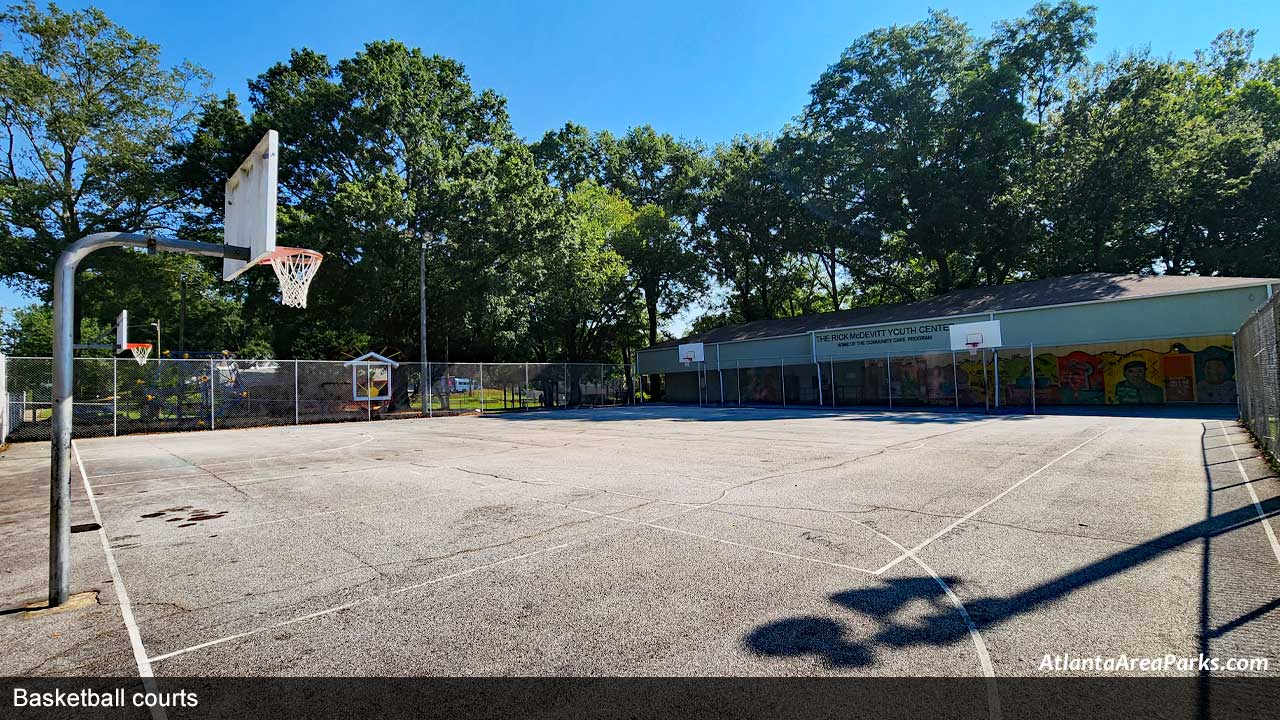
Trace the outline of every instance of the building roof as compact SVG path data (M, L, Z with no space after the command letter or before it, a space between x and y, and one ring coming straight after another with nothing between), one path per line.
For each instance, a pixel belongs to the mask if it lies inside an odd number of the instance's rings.
M399 363L383 356L375 352L368 352L361 356L345 362L343 366L349 366L358 365L362 366L369 365L389 365L393 367L398 367Z
M817 314L729 325L658 344L649 349L667 348L689 342L722 343L778 337L832 329L1013 310L1088 302L1125 300L1165 295L1218 290L1280 283L1280 279L1260 278L1154 275L1148 276L1099 273L1084 273L1073 275L993 286L952 291L919 301L857 308Z

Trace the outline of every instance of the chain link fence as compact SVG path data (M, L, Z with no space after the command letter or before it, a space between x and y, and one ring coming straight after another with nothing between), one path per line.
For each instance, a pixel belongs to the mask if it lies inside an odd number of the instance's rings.
M244 360L216 357L201 359L150 359L141 366L129 358L76 358L74 368L73 436L79 438L145 433L417 417L427 413L432 416L561 408L599 407L635 404L641 397L630 366L593 363L429 363L427 384L422 382L423 364L403 363L394 370L383 400L355 400L352 369L341 361ZM51 358L0 356L0 392L5 410L0 441L49 440L52 409L52 362Z
M1235 372L1240 418L1273 458L1280 458L1280 360L1280 294L1272 298L1243 323L1235 337Z

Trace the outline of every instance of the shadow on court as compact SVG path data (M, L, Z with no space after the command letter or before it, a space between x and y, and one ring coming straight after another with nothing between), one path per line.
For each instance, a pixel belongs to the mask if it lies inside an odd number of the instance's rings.
M833 667L873 665L877 649L924 645L945 646L964 640L968 632L964 621L947 599L941 586L929 576L882 580L879 587L851 589L830 595L828 601L842 608L876 620L880 631L860 643L851 640L845 626L825 618L803 616L776 621L754 628L744 639L745 646L756 655L785 657L814 654ZM1135 546L1013 595L985 597L964 602L977 630L990 627L1059 599L1087 585L1124 572L1183 546L1256 524L1261 520L1253 506L1248 506L1202 521ZM931 604L934 609L917 624L908 625L895 622L892 617L904 606L922 600ZM1280 515L1280 497L1261 502L1265 518ZM964 586L961 578L943 577L953 589ZM1265 606L1254 613L1254 619L1266 613ZM1249 620L1242 617L1235 627Z
M815 656L831 667L852 667L873 665L878 651L917 646L948 646L964 640L969 632L965 621L947 597L941 584L928 576L879 579L879 586L846 590L827 596L831 604L874 621L878 630L868 638L853 639L849 627L824 617L800 616L767 623L750 631L741 641L750 652L765 657ZM1035 586L1011 595L981 597L965 601L965 607L978 631L995 626L1059 600L1084 587L1128 571L1175 550L1185 550L1195 544L1201 553L1202 573L1200 593L1199 643L1202 654L1209 655L1208 641L1261 618L1280 607L1280 600L1272 600L1215 628L1209 621L1210 592L1209 579L1211 541L1233 532L1259 524L1264 519L1280 515L1280 496L1260 501L1258 508L1249 502L1234 510L1214 515L1211 464L1205 454L1206 519L1149 540L1080 567ZM905 606L922 601L931 607L927 615L909 625L893 619ZM964 586L963 578L943 577L943 581L956 591ZM1207 435L1202 435L1202 448L1211 449ZM1248 482L1276 477L1272 474Z

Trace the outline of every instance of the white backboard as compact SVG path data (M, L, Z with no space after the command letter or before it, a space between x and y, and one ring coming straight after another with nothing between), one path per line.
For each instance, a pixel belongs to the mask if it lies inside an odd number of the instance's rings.
M276 249L277 186L278 172L278 133L270 129L250 154L228 180L225 187L224 241L226 245L250 248L249 262L224 258L223 267L224 280L232 280L264 259Z
M679 344L679 359L681 363L704 362L704 343Z
M124 351L128 342L128 316L127 309L122 309L116 319L116 344L115 351L119 353Z
M1002 346L1000 321L995 320L950 325L951 350L974 350L984 348L994 348Z

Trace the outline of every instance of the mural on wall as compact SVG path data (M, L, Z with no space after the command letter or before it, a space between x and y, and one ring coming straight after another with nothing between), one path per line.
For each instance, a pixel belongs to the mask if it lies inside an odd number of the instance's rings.
M1099 404L1144 405L1174 403L1236 403L1232 342L1230 335L1192 339L1125 343L1070 348L1051 348L1036 351L1034 379L1037 404ZM1031 366L1025 355L1011 349L1000 352L1000 381L1003 400L1010 404L1028 402L1032 384Z
M1233 404L1237 401L1232 336L1224 335L1185 339L1036 348L1032 358L1027 348L1006 347L999 350L998 381L1001 406L1028 406L1033 394L1038 405L1144 405L1184 403ZM893 402L908 405L955 405L981 406L994 400L997 372L989 350L972 355L949 352L851 360L822 363L822 402L847 406L888 404L891 387ZM741 402L779 404L783 401L782 367L776 366L735 368L725 379L726 400L732 403L740 392ZM819 385L816 365L787 363L786 402L817 404ZM694 373L673 373L667 399L698 401L697 381ZM677 382L683 374L691 377L687 387Z
M742 368L736 372L741 384L741 395L743 402L778 403L782 401L781 385L782 381L778 367L755 367L751 368Z

